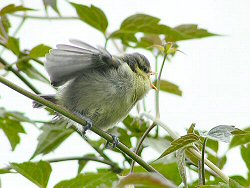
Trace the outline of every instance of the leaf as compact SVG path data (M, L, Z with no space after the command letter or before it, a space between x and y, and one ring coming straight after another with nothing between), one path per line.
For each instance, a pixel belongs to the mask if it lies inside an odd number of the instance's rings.
M213 155L209 153L208 154L208 158L207 156L208 160L209 160L215 164L218 168L223 169L223 168L227 161L227 159L226 155L222 156L223 157L218 157Z
M46 188L48 183L49 178L52 170L50 165L49 163L44 161L41 161L37 163L28 162L20 163L21 164L15 163L11 163L11 167L17 171L19 173L31 181L39 187L42 188Z
M189 134L194 133L195 125L195 123L192 123L187 132Z
M206 147L208 147L217 153L219 148L219 146L218 141L213 140L209 139L208 139L206 143Z
M60 13L57 7L57 0L43 0L44 6L47 13L47 8L50 7L59 15L60 15Z
M137 14L130 16L123 21L120 27L120 29L112 33L111 32L110 38L121 39L123 43L124 44L128 43L128 46L130 46L128 42L130 41L124 41L127 37L132 38L133 36L136 40L136 38L135 34L139 33L143 33L145 35L163 35L165 36L165 40L169 42L175 42L177 41L190 39L199 38L210 36L214 36L217 34L210 33L206 30L202 29L199 29L197 25L192 24L186 25L182 25L175 28L172 28L166 25L160 24L160 19L149 15L143 14ZM138 46L142 47L141 41L138 40L139 42Z
M229 187L232 188L245 188L239 184L239 183L232 179L229 179Z
M123 123L128 130L131 131L132 135L136 136L137 137L141 137L147 129L148 125L149 124L145 121L138 118L134 117L130 115L128 115L123 121Z
M244 177L240 176L231 176L230 179L234 180L240 183L240 185L241 185L245 187L249 187L250 186L250 182L247 181Z
M177 150L181 148L190 144L199 140L199 137L197 135L193 134L186 134L188 135L181 136L179 139L175 140L171 143L171 146L162 153L162 154L157 160Z
M169 180L178 185L182 182L182 180L179 173L177 163L175 162L173 162L171 163L166 164L162 163L155 163L151 164L153 168L154 168L161 174ZM136 166L135 165L134 170L135 173L146 172L145 169L140 166ZM130 173L130 169L125 169L127 170L124 170L122 175L126 175ZM169 173L170 172L172 173Z
M105 14L104 13L101 9L92 5L89 7L87 6L74 3L71 3L71 5L75 8L78 15L80 19L81 20L86 23L100 31L104 34L105 34L108 26L108 21Z
M160 90L166 92L180 96L182 96L182 91L178 88L180 87L168 81L164 80L160 80ZM155 84L156 85L157 85L157 81L153 83Z
M244 161L249 171L250 171L250 144L247 144L246 148L243 144L241 147L241 154L242 158Z
M119 183L116 187L119 188L124 188L128 186L128 185L141 186L139 187L143 186L155 188L168 188L170 187L168 182L163 178L155 173L143 173L137 174L139 173L132 173L134 174L129 174L129 175L121 179Z
M34 58L43 57L48 53L51 48L52 47L47 46L43 44L41 44L31 49L30 54L29 54L31 58Z
M185 148L183 148L178 150L177 149L176 154L177 162L179 171L182 178L182 180L186 188L188 188L187 181L186 171L185 156Z
M6 42L6 47L10 50L16 55L19 56L20 54L19 39L13 37L9 37L7 43Z
M80 174L75 178L68 180L64 180L55 185L54 188L71 188L82 187L87 188L102 187L112 187L113 182L117 180L119 180L118 179L117 175L111 172L105 171L107 172L92 173Z
M176 30L180 32L184 35L186 35L186 39L190 39L201 38L213 36L218 36L217 34L211 33L204 29L198 28L198 25L194 24L182 24L184 25L180 25L174 28Z
M80 174L83 169L89 161L90 160L79 160L78 163L78 174ZM95 157L95 155L93 154L86 154L88 155L84 155L83 158L86 157Z
M45 83L49 83L49 80L36 69L29 61L19 61L17 64L18 69L24 73L31 78L37 80L41 81Z
M7 15L5 14L10 14L20 11L22 11L35 10L33 9L22 6L17 6L13 4L9 4L11 5L8 5L0 10L0 16Z
M31 159L40 154L42 154L44 155L49 153L54 150L62 144L62 142L68 138L74 131L71 129L67 129L63 127L58 126L54 126L44 125L42 128L43 133L39 135L38 140L38 144L36 149L34 153L31 158Z
M153 149L159 153L162 153L165 149L165 148L170 146L171 142L165 138L160 137L156 138L152 137L153 138L149 137L146 137L144 143L142 143L146 146L150 146Z
M213 140L220 141L228 143L230 142L230 138L232 135L231 131L232 132L238 129L233 126L224 125L220 125L218 126L217 126L211 129L207 134L207 136L208 138Z
M229 148L230 148L230 149L237 146L245 144L250 142L250 128L247 128L243 130L245 132L242 134L235 134L237 135L234 134L233 140L232 138Z
M5 40L8 36L7 35L9 31L9 29L11 26L10 22L9 21L9 20L6 15L2 15L1 17L0 15L0 21L3 27L0 28L0 34ZM4 44L4 41L3 42Z
M11 145L13 152L18 144L20 143L20 138L19 133L25 133L25 131L22 126L18 121L7 118L3 119L4 118L0 118L0 127L3 131L7 137Z

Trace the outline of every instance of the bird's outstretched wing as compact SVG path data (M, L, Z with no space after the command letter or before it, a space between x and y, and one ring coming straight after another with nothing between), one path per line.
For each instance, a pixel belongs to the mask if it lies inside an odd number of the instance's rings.
M78 40L69 40L73 45L58 44L56 49L52 49L49 54L46 55L46 60L45 67L50 77L51 83L54 86L60 86L69 80L73 78L81 72L87 69L95 68L103 66L118 66L119 61L114 59L110 53L106 50L101 48L98 49L88 44Z

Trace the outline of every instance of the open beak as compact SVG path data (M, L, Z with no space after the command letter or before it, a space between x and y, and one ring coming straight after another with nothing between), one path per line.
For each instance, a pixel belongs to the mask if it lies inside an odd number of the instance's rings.
M158 89L156 86L151 83L151 88L157 91Z

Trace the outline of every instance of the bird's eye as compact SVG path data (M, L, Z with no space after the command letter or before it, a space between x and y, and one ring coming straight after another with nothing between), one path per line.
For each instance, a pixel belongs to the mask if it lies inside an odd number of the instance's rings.
M143 65L142 70L147 73L148 72L148 68L144 66Z

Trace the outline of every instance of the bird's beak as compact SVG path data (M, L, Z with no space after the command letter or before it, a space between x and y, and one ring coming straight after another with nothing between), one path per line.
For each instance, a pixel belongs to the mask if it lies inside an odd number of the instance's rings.
M151 83L151 88L157 91L158 89L156 86Z

